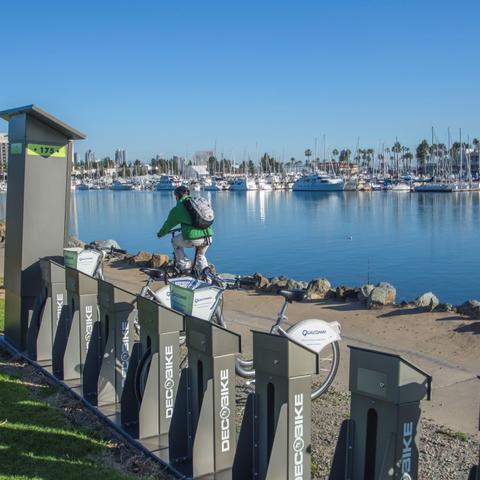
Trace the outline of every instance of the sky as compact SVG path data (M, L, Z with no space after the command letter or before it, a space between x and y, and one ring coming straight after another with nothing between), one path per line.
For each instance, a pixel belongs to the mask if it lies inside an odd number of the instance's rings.
M422 138L430 139L433 125L437 140L446 144L448 127L455 142L461 127L464 139L480 137L480 2L476 0L348 0L174 1L98 1L11 0L2 3L0 10L0 110L34 103L88 135L75 148L81 153L90 148L100 157L113 154L116 148L126 148L129 162L137 158L147 162L155 154L191 156L194 151L210 149L240 162L249 156L255 160L264 151L283 159L302 158L305 148L316 149L319 157L333 148L379 148L392 145L396 139L413 149ZM0 131L7 131L7 124L0 120Z

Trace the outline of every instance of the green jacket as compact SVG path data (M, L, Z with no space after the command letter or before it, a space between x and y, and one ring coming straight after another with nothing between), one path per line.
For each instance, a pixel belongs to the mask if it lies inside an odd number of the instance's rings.
M167 235L169 231L179 224L181 225L182 235L185 240L193 240L209 236L213 236L213 230L210 226L206 229L198 229L193 227L192 224L191 217L187 209L182 203L190 196L184 196L177 202L176 206L172 208L166 220L157 235L160 237Z

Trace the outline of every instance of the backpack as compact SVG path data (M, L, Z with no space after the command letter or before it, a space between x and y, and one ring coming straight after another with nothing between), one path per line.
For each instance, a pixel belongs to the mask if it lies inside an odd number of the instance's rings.
M200 229L206 229L212 225L214 220L214 213L212 208L207 200L203 197L198 196L196 197L191 197L186 199L183 203L185 206L191 217L192 223L192 227Z

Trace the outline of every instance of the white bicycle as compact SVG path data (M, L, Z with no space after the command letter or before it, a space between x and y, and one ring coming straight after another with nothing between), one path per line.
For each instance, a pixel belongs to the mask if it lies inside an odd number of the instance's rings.
M300 302L306 298L307 291L299 289L283 290L279 293L285 300L275 322L270 331L273 334L285 336L302 345L317 354L319 362L319 373L312 376L312 391L311 396L313 401L326 392L334 379L338 369L340 358L339 343L341 339L340 332L340 324L336 322L328 322L318 319L308 319L302 320L285 330L281 324L287 319L286 314L289 303ZM254 360L247 360L237 357L236 368L237 374L251 381L255 380Z

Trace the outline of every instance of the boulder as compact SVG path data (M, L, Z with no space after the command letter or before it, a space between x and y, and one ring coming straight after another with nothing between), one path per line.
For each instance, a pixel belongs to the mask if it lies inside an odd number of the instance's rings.
M467 301L461 305L457 306L456 309L457 313L471 317L473 319L480 319L480 302L476 300L469 300Z
M432 292L428 292L423 294L416 298L415 302L415 306L418 308L425 308L429 310L429 311L433 311L439 304L439 299Z
M387 305L392 305L395 303L396 295L396 289L390 284L385 282L381 282L376 286L371 291L367 300L367 308L369 309L380 308Z
M94 240L92 243L96 245L98 248L103 249L107 249L112 248L119 249L121 248L119 244L115 240L111 239L106 239L108 240Z
M160 254L153 254L149 262L149 268L159 268L163 266L169 262L169 257L168 255Z
M292 279L289 279L287 282L286 289L300 289L304 288L304 282L297 281Z
M68 242L67 246L70 248L76 248L74 247L80 248L84 248L86 243L79 239L74 236L70 236L68 240Z
M453 312L454 310L454 308L452 304L446 303L439 303L434 309L435 312Z
M309 282L307 286L307 293L309 299L324 299L327 295L331 288L330 282L325 278L317 278L319 279L314 279Z
M257 289L263 290L269 286L270 282L268 278L264 276L259 272L258 272L253 275L254 282L254 287Z
M153 256L152 253L151 253L144 251L139 251L137 254L130 258L130 263L139 266L147 267L151 261Z
M375 287L373 284L365 284L360 287L357 297L359 301L366 302L371 292Z
M342 285L343 286L338 286L335 291L335 297L344 301L348 299L357 298L359 290L359 289L348 286Z

